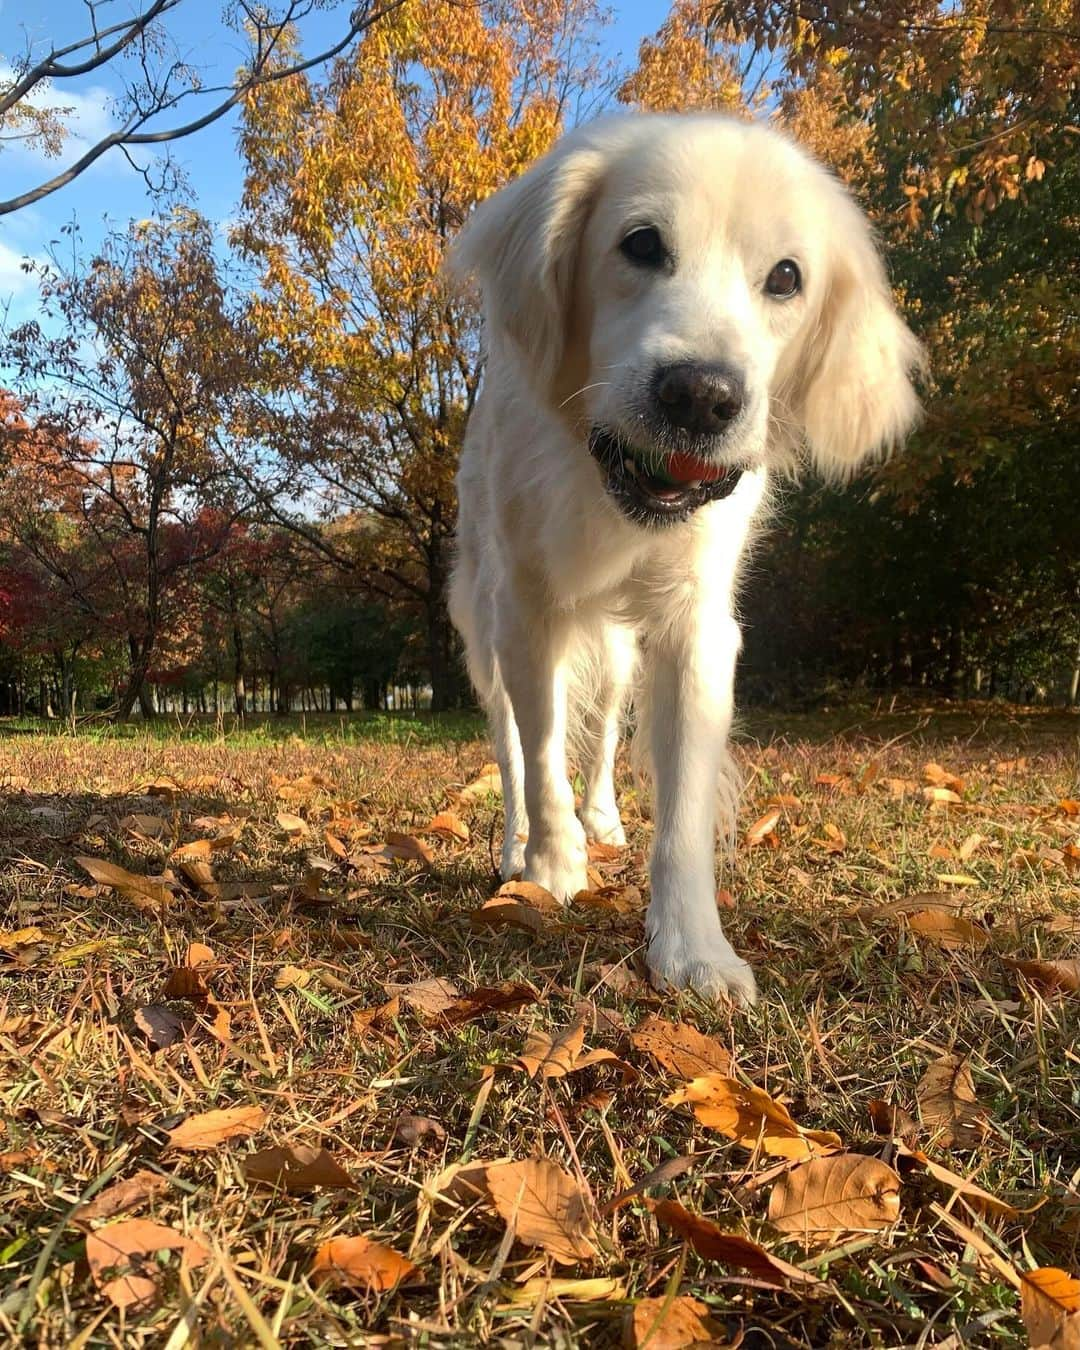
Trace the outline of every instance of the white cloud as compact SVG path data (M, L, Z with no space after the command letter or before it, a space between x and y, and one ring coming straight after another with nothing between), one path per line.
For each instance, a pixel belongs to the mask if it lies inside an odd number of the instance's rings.
M23 270L24 255L0 241L0 303L10 298L19 298L31 292L36 292L38 283L36 276ZM42 257L30 255L32 261L38 263L46 261Z

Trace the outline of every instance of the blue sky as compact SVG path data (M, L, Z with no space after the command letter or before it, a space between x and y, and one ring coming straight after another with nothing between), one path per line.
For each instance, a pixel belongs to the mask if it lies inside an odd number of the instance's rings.
M77 222L83 244L91 249L110 226L146 216L151 208L142 179L118 150L108 152L80 178L34 205L0 218L0 315L7 306L10 322L31 316L35 307L35 284L19 270L22 256L41 257L67 224ZM0 147L3 196L13 195L50 177L112 126L108 100L119 90L116 76L107 71L85 77L47 95L53 103L74 108L69 120L72 135L60 160L49 160L12 142ZM172 158L183 167L203 213L221 222L232 215L240 190L241 177L234 118L229 117L172 146ZM87 10L75 0L0 0L0 60L5 66L30 46L39 55L85 35ZM207 82L226 82L239 62L242 44L221 23L222 0L184 0L168 23L182 56L203 71ZM606 52L627 67L633 62L642 36L655 32L668 11L665 0L622 0L611 7L611 22L603 33ZM304 27L304 51L310 53L330 45L349 9L346 3L326 13L314 13ZM117 23L138 8L137 0L109 0L99 6L99 25Z

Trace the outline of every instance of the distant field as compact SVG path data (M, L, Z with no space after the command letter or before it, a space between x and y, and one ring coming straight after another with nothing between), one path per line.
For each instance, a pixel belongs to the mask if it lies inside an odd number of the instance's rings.
M719 879L726 926L757 972L764 1002L748 1015L651 992L640 977L648 811L627 772L620 779L630 847L594 861L593 895L560 914L525 906L514 927L470 918L494 894L499 802L474 783L490 755L478 717L366 716L84 728L80 735L0 722L0 1336L49 1346L318 1345L672 1345L677 1318L707 1341L754 1347L1025 1346L1019 1295L1031 1267L1080 1268L1080 759L1075 715L971 706L744 716L738 753L746 778L738 851ZM830 1190L827 1220L805 1209L785 1223L781 1202L799 1178L802 1131L834 1132L837 1148L898 1187ZM714 1094L759 1087L784 1106L769 1126L745 1102L737 1129L667 1099L710 1067ZM634 1032L650 1015L703 1033L695 1069ZM758 1246L686 1245L687 1219L663 1200ZM533 1170L475 1166L541 1158L560 1189L538 1194ZM471 1163L472 1190L437 1183L445 1167ZM301 1152L314 1171L291 1179L276 1148ZM549 1066L532 1077L516 1062L528 1040ZM611 1203L665 1162L651 1184ZM589 1049L611 1053L578 1070Z

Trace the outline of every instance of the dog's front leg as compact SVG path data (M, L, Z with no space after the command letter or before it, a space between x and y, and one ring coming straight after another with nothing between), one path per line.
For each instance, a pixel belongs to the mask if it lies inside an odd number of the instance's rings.
M743 1004L756 999L755 979L748 965L738 957L723 933L716 902L714 866L717 814L731 716L734 667L741 640L736 623L726 615L695 614L686 633L668 630L652 644L649 674L650 735L656 798L656 830L651 862L651 898L646 921L649 969L655 983L682 988L692 987L709 996L727 996Z
M566 755L567 693L567 655L570 647L572 621L567 615L532 611L519 600L501 607L498 659L520 737L524 769L524 790L528 829L523 877L544 887L564 902L587 886L587 856L584 830L574 813L574 793L568 779Z

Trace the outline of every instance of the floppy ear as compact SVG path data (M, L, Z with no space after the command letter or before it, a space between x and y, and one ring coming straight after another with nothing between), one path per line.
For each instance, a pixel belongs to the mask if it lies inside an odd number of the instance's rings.
M863 214L845 194L836 219L829 284L816 331L809 337L791 400L816 466L829 478L850 477L865 460L897 446L916 421L920 410L910 375L923 364L923 349L897 313L882 262Z
M518 347L528 372L543 388L549 387L559 367L565 342L570 292L580 237L602 169L604 156L597 146L579 143L572 137L564 141L521 176L480 204L451 248L445 268L452 279L463 281L471 276L479 282L488 330L502 329Z

